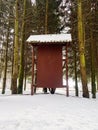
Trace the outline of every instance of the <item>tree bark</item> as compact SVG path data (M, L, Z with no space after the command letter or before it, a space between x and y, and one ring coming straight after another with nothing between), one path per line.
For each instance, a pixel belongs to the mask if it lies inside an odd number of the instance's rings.
M95 63L95 49L93 36L92 31L91 29L91 79L92 93L92 98L96 98L96 85L95 80L96 82L95 77L95 66L96 68Z
M95 17L94 18L95 13L96 12L92 11L91 18L91 22L90 26L91 24L90 28L91 42L91 79L92 93L92 98L96 98L96 82L95 78L96 74L95 76L96 66L96 59L95 58L97 54L96 49L97 45L96 47L95 35L93 29L94 31L94 27ZM91 1L90 4L91 5L92 5ZM97 60L97 62L98 62L98 61Z
M81 75L82 85L83 93L83 97L89 98L89 94L87 84L87 77L86 72L85 57L85 52L84 37L84 33L83 22L82 7L82 0L77 0L78 4L78 42L79 46L80 58L80 69Z
M24 9L23 16L22 29L22 34L21 45L21 49L20 60L19 73L19 79L18 83L19 81L18 86L18 93L21 94L23 93L23 86L24 72L24 53L25 43L24 45L25 41L25 24L26 20L25 22L26 8L26 0L24 0Z
M77 63L76 54L76 50L74 50L74 63L75 75L75 95L78 96L79 95L78 88L77 75Z
M48 34L48 0L46 0L46 4L45 13L45 34ZM43 88L44 93L47 93L47 88Z
M6 45L5 56L4 69L4 74L3 83L2 94L4 94L5 93L6 83L7 70L7 66L8 56L7 57L8 53L8 48L9 38L9 34L10 22L9 23L7 33L7 38Z
M14 38L13 40L13 45L12 54L11 67L11 83L10 90L12 90L12 87L13 83L12 85L13 79L13 71L14 59Z
M12 84L12 94L17 94L17 85L18 71L18 49L19 35L19 19L18 21L19 17L19 16L18 12L19 14L18 10L19 6L18 8L19 4L19 0L16 0L15 3L15 35L14 48L14 58L13 71Z

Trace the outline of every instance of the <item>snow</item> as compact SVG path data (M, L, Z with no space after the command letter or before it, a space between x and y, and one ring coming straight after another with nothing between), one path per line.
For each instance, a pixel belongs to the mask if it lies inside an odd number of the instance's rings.
M71 34L47 34L43 35L31 35L27 40L27 42L32 43L30 42L36 43L43 42L41 43L48 42L71 42L72 41L71 36Z
M70 96L66 98L66 91L63 87L63 89L58 89L55 94L43 94L42 91L38 90L37 89L38 93L33 96L30 95L30 90L27 90L24 95L11 95L9 90L6 90L6 94L4 95L0 94L0 130L98 130L98 93L96 99L91 99L93 98L88 99L80 97L75 97L74 95L74 91L70 91Z
M31 0L33 4L34 2L35 4L35 0Z

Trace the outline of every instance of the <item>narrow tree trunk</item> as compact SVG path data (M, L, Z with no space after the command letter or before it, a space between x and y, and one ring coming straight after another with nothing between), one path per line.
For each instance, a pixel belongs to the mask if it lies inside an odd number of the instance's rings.
M48 34L48 0L46 0L46 4L45 13L45 34ZM44 93L48 92L47 91L47 88L43 88Z
M94 52L94 44L93 46L94 43L92 41L91 46L91 79L92 93L92 98L96 98L96 89L95 76L95 60L93 59L95 59L94 55L95 57Z
M97 92L98 90L98 67L97 70L96 74L97 76L96 75L97 81L96 79L97 83Z
M6 93L5 92L6 85L6 81L7 69L7 64L8 56L7 58L8 53L8 49L9 37L9 31L10 21L9 23L7 33L7 39L6 44L5 57L5 61L4 65L5 63L4 68L4 74L3 83L2 94Z
M78 92L78 88L77 75L77 63L76 54L76 50L74 50L74 63L75 75L75 95L78 96L79 95Z
M76 36L77 38L76 34L77 36L76 29L75 30L77 23L74 23L75 19L74 17L74 13L76 13L76 12L72 10L71 23L73 24L71 25L72 27L71 31L73 46L74 44L73 51L74 56L73 54L74 64L74 69L75 83L75 95L78 96L79 94L78 89L78 85L77 76L78 78L77 73L77 43ZM72 0L71 2L71 6L73 4Z
M11 66L12 64L11 69L11 83L10 90L12 90L12 86L13 78L13 71L14 59L14 39L13 42L13 48L12 53L12 57Z
M2 76L2 72L3 68L2 70L3 67L1 58L2 60L3 57L2 52L3 54L2 48L4 47L0 48L1 51L0 56L0 81Z
M91 22L90 26L91 24L90 28L91 40L91 79L92 93L92 98L96 98L96 85L95 81L96 83L95 77L96 65L96 61L95 57L96 57L97 54L96 49L97 45L96 47L95 36L93 29L94 31L94 24L95 20L94 15L95 15L94 11L92 11L91 18ZM96 54L95 56L95 52ZM91 4L92 6L92 3ZM97 60L97 62L98 62L98 61Z
M98 91L98 50L97 41L98 43L97 37L98 33L94 32L95 46L95 60L96 64L95 62L96 68L96 88ZM98 23L98 0L95 6L94 19L94 30L96 30L96 23Z
M27 79L26 75L26 71L25 70L24 77L24 92L26 89L26 79Z
M14 49L14 58L13 71L12 84L12 94L17 94L17 85L18 71L18 49L19 35L19 23L18 16L19 18L18 12L19 14L18 10L19 12L18 7L19 9L18 5L19 7L19 0L16 0L15 5L15 36Z
M96 49L95 53L96 65L96 88L98 92L98 50L97 41L98 43L97 39L96 40L95 38L95 42L96 46L95 49ZM97 34L96 33L96 38L97 38Z
M95 66L96 68L95 63L95 48L94 43L95 43L93 38L92 29L91 32L91 79L92 93L92 98L96 98L96 89L95 76Z
M21 49L20 60L19 73L19 78L18 89L18 93L21 94L23 93L23 86L24 72L24 47L25 49L24 45L25 47L24 41L25 43L25 22L26 8L26 0L24 0L24 9L23 16L22 29L22 37L21 41L22 39L21 44Z
M83 93L83 97L89 98L89 94L87 84L87 77L86 72L85 57L85 53L84 38L84 34L83 23L82 8L82 0L77 0L78 2L78 41L79 45L80 59L80 69L81 75L82 85Z
M27 56L28 58L27 51L27 44L25 47L25 52L24 57L25 55L25 59L24 63L25 61L24 65L25 63L24 72L24 90L25 92L26 88L27 83L26 85L27 75ZM26 30L25 29L25 31L26 31Z

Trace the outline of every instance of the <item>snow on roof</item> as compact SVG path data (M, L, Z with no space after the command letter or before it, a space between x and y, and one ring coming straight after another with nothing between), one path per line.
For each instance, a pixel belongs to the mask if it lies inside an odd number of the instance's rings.
M56 42L54 43L59 42L71 42L72 41L71 36L71 34L47 34L43 35L31 35L27 40L28 43L48 43L51 42L49 43Z

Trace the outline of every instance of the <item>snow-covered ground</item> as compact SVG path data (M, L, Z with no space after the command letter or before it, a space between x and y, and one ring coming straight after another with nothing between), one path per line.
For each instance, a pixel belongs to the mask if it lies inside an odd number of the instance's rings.
M98 130L98 94L96 99L91 99L93 98L88 99L82 98L80 92L80 97L75 97L74 95L74 91L70 91L70 96L68 97L66 97L66 90L64 89L58 89L54 95L50 94L37 93L36 95L32 96L30 95L30 91L25 92L25 94L23 95L10 95L8 90L5 95L1 95L0 93L0 130Z

